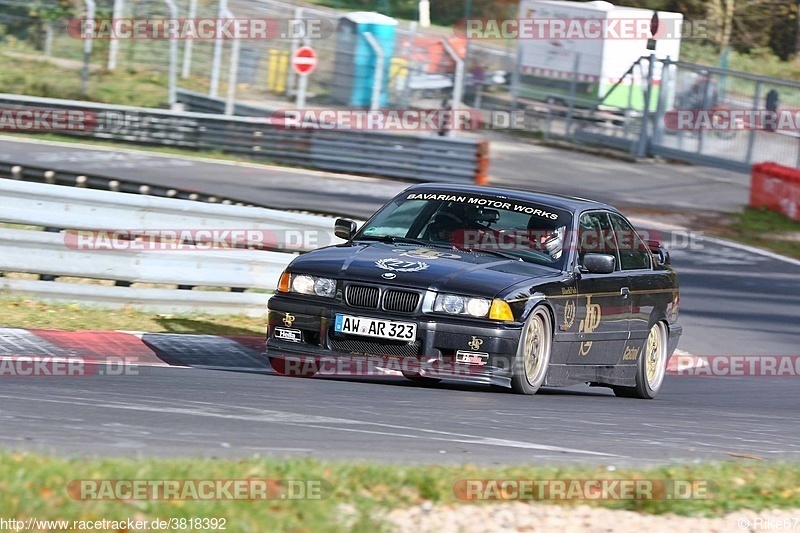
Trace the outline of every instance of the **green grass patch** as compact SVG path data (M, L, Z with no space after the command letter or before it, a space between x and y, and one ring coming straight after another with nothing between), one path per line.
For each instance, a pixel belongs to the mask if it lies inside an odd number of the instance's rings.
M452 489L459 479L631 479L709 481L714 483L715 491L707 499L619 500L573 501L564 505L583 504L657 514L672 512L682 515L716 516L742 509L762 510L800 507L800 465L735 462L689 466L674 466L637 470L620 469L612 471L599 467L552 467L400 466L363 463L325 462L312 459L251 459L241 460L199 459L63 459L31 454L0 453L0 491L7 496L0 503L0 516L22 520L26 518L80 520L143 520L179 518L225 518L229 531L375 531L381 529L380 512L430 501L437 504L460 504ZM232 500L200 501L141 500L131 501L73 499L67 489L72 480L202 480L254 479L311 482L321 486L322 499Z
M190 315L159 314L133 310L129 308L111 309L84 306L76 304L62 304L48 303L22 297L4 296L0 295L0 325L7 327L72 330L118 330L196 334L225 335L264 336L266 327L266 319L262 317L248 317L238 315L226 316L194 314Z
M800 259L800 223L792 220L779 213L765 209L746 208L743 212L738 214L734 223L717 232L721 236L747 244L767 249L791 257Z
M102 103L148 107L158 107L166 104L168 96L168 77L166 73L162 73L136 69L119 68L113 71L94 68L89 74L88 91L85 95L81 89L81 73L79 69L65 67L46 59L33 56L0 53L0 92L32 96L93 101ZM198 91L208 90L208 80L200 76L194 76L186 80L181 80L181 84Z
M783 79L800 80L800 57L787 61L783 61L768 48L755 48L746 53L744 52L731 51L728 60L728 68L737 71ZM719 66L719 48L713 44L690 40L684 40L681 44L681 60L683 61L715 66Z

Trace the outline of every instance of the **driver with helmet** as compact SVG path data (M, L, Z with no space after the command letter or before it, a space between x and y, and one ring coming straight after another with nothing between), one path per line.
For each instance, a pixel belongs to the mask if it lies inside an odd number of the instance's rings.
M563 252L566 229L563 225L559 226L556 222L551 220L542 218L534 215L530 218L527 226L530 236L531 245L535 249L546 252L554 259L559 259Z

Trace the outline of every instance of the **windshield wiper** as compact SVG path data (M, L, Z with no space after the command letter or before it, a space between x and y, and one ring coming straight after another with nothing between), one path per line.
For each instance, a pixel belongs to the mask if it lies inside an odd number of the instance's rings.
M500 257L517 261L523 261L522 257L508 252L497 250L492 249L472 248L464 248L464 250L473 253L484 253L488 255L494 255Z
M407 237L386 235L377 236L371 235L366 235L358 238L358 240L373 240L393 244L399 243L404 244L415 244L424 246L441 245L441 244L421 239Z

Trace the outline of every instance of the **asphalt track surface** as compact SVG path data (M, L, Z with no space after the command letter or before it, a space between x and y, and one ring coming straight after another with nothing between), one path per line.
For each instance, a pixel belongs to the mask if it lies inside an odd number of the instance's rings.
M262 362L249 370L185 368L139 368L139 375L60 378L0 377L0 446L65 454L169 456L197 455L214 456L286 455L428 463L476 462L485 464L551 462L635 465L729 458L729 454L747 454L769 459L800 460L800 439L798 377L668 377L656 401L615 398L608 390L579 387L546 390L532 398L491 392L486 387L449 382L436 386L417 385L400 378L347 379L337 378L290 379L274 375ZM673 250L673 262L681 281L681 320L685 329L679 348L698 355L800 355L800 265L719 242L697 241L692 250ZM405 185L399 183L359 179L332 187L327 205L343 198L337 209L361 217ZM270 187L291 187L293 199L312 211L311 201L320 195L321 177L304 178L316 184L308 193L288 175L274 178ZM712 190L718 185L729 193L708 197L708 203L735 203L743 193L724 180L740 181L744 178L719 176L701 186ZM1 141L0 157L21 159L49 152ZM164 164L128 170L141 181L161 180ZM257 202L259 195L275 199L260 180L236 182ZM191 176L219 176L220 166L191 161ZM610 182L607 191L624 190L625 175L617 171L618 182ZM687 203L703 204L703 193L687 193ZM91 173L79 160L74 167ZM225 353L219 353L220 366L225 367ZM574 157L572 153L561 153L565 161ZM54 161L61 169L70 162Z
M0 135L0 161L79 172L92 173L189 190L194 190L282 209L295 209L363 217L369 215L388 198L406 187L408 183L287 168L229 162L213 163L189 157L166 156L132 149L98 148L87 149L64 143L39 143L28 137ZM683 211L736 211L748 200L749 176L711 168L647 163L635 164L513 140L503 135L491 132L491 177L494 185L588 197L618 206L657 207L668 205Z

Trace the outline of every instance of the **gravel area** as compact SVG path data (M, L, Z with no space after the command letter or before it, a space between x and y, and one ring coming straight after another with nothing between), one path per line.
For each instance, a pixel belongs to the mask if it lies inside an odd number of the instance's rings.
M642 514L629 511L604 509L582 505L573 507L515 502L486 505L433 506L429 501L415 507L393 510L385 516L386 520L400 531L447 533L493 533L499 531L535 532L564 531L580 533L627 532L670 533L687 531L716 533L769 531L778 529L800 531L800 510L751 511L747 510L734 512L723 517L714 518Z

